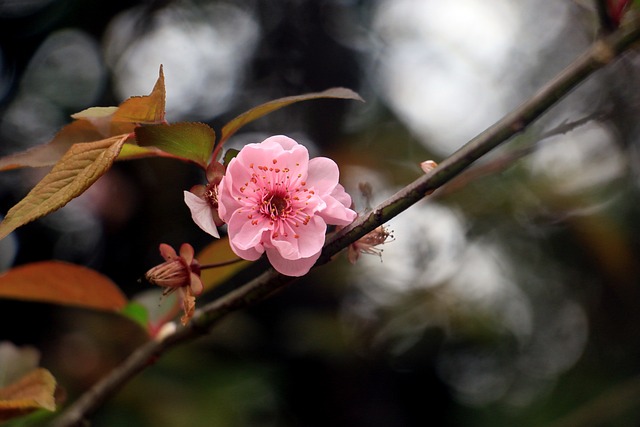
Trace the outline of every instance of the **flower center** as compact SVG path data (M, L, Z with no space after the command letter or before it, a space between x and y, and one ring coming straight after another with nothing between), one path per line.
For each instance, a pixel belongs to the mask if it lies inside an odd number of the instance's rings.
M218 204L218 185L209 184L207 187L206 191L204 192L204 196L205 200L209 203L209 205L215 208L217 208Z
M270 205L270 211L272 215L278 216L278 217L282 215L286 209L288 205L287 201L283 198L279 196L275 195L274 195L271 200Z
M288 218L291 213L291 207L287 197L279 194L270 193L263 198L262 205L259 210L264 215L268 217L272 220L284 219Z

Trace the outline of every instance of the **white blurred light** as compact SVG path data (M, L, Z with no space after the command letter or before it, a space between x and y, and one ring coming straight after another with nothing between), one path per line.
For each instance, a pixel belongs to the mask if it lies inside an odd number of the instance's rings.
M75 112L94 104L104 88L105 72L99 53L98 46L94 39L84 32L74 29L65 29L53 33L41 44L29 63L19 86L19 90L12 102L6 109L0 121L0 132L2 137L11 142L4 154L48 142L62 126L70 121L63 110Z
M21 91L42 97L59 106L74 110L80 110L92 105L102 93L106 76L98 45L94 39L85 32L75 29L65 29L53 33L43 42L32 58L21 83Z
M122 13L111 22L105 37L105 57L115 76L115 88L120 98L149 93L157 77L159 66L164 64L167 92L167 120L173 121L185 118L207 120L225 111L229 106L231 99L242 79L244 69L253 52L259 32L257 21L243 9L230 5L211 4L197 8L186 3L177 2L173 6L157 11L151 16L143 16L140 8L131 9ZM145 19L150 19L148 30L144 24Z
M466 316L476 315L493 317L497 326L523 343L529 338L533 330L532 309L528 298L512 281L508 264L501 261L506 257L496 245L483 241L470 241L467 237L463 217L457 212L435 203L426 203L414 207L395 218L390 226L394 231L395 241L385 244L381 260L373 256L362 256L357 263L357 288L373 305L386 306L401 301L407 295L420 290L430 290L440 301L429 306L429 312L418 316L425 321L416 323L415 315L411 323L420 328L431 326L447 328L458 311Z
M500 0L489 3L473 0L450 2L415 0L387 0L381 2L376 14L373 28L385 45L379 57L380 64L377 76L385 98L403 121L422 138L423 142L443 155L451 153L469 138L489 125L505 111L503 105L504 89L498 77L507 61L510 48L518 27L518 18L510 1Z
M621 149L615 142L615 136L603 123L592 121L563 135L559 135L543 142L540 146L527 160L534 175L543 178L551 183L553 192L557 194L566 195L578 194L591 189L605 185L622 176L628 167L628 163Z
M396 237L395 241L388 243L381 247L384 251L381 260L374 256L362 256L358 262L360 289L378 302L390 301L399 294L415 289L438 285L452 276L458 268L458 262L463 252L466 241L463 218L456 212L435 203L423 203L415 206L395 218L388 225Z

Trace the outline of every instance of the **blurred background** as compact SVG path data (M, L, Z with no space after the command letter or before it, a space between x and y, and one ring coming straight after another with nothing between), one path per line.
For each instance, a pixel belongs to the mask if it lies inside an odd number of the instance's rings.
M638 148L640 107L639 56L633 52L596 74L521 135L478 162L475 168L387 224L395 238L382 245L382 256L363 255L354 267L341 255L265 303L228 317L210 336L170 352L109 400L93 419L93 426L499 426L640 426L640 299L638 258L640 251ZM308 146L313 155L331 156L341 167L341 179L361 213L421 175L420 161L440 161L526 99L595 40L598 29L595 7L590 1L483 0L251 0L246 1L0 0L0 156L47 142L77 112L87 107L116 105L129 96L149 94L163 63L167 90L167 120L206 122L216 129L248 108L275 98L342 86L358 91L367 103L331 100L314 101L292 106L252 123L228 143L235 148L273 134L287 134ZM199 250L211 241L192 221L181 192L205 180L199 169L166 158L120 162L88 191L57 212L21 228L0 242L0 269L51 258L92 267L115 280L130 297L149 288L136 280L161 260L157 244L190 242ZM0 339L40 350L42 365L52 371L72 400L144 341L144 334L128 321L117 316L49 305L0 300ZM0 173L0 213L6 213L47 171L17 170ZM372 186L372 201L360 195L360 182Z

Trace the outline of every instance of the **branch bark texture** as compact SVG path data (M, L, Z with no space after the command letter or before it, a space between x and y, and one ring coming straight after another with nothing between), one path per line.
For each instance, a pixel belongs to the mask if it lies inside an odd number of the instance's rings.
M496 147L522 131L594 72L603 67L631 48L640 38L640 22L634 22L605 38L598 39L581 55L524 103L473 139L441 163L437 168L415 180L375 208L368 215L360 217L327 240L317 265L326 263L336 254L368 233L418 202L428 193L440 187L458 175L474 162ZM294 278L283 276L270 269L259 276L198 310L189 325L167 335L161 340L150 341L136 350L124 362L67 408L57 419L54 425L58 427L78 426L104 402L136 375L150 365L167 350L207 333L221 319L228 314L262 301L293 282Z

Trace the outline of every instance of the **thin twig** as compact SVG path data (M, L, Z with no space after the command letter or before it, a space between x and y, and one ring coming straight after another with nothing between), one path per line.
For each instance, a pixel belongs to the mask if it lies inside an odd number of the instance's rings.
M587 51L519 107L465 145L428 174L422 176L373 209L371 213L358 219L328 239L317 265L325 263L341 250L419 201L429 192L438 188L452 179L488 152L520 132L595 71L604 66L640 39L640 25L634 22L628 29L619 30L605 39L595 42ZM263 300L290 284L295 279L276 273L273 269L269 269L257 278L198 310L189 325L170 334L160 341L152 341L140 347L118 367L96 384L63 412L57 420L56 427L78 426L106 400L137 374L151 364L168 349L207 333L225 315Z
M231 265L244 261L244 259L240 258L237 258L229 260L215 263L208 264L204 264L200 265L200 270L218 268L226 266Z

